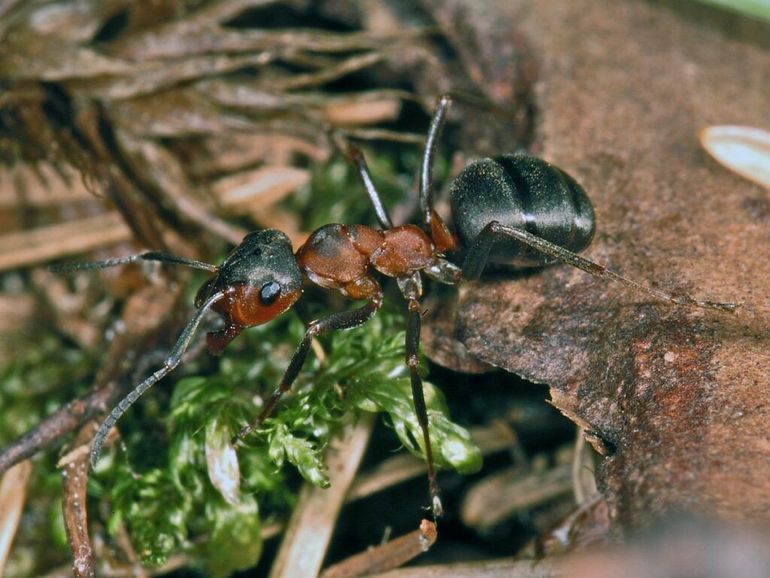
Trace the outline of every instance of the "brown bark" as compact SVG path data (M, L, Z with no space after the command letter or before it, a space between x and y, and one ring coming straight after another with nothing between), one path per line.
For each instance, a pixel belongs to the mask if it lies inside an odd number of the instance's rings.
M554 405L589 432L596 446L606 454L597 477L616 521L625 526L645 525L669 510L694 510L731 519L770 519L770 386L770 357L767 344L770 290L766 268L770 253L766 192L715 164L699 146L698 131L711 124L763 125L770 116L770 55L766 49L767 26L732 17L700 7L635 1L559 0L552 2L428 2L444 22L460 21L475 28L475 43L500 37L499 30L508 26L510 39L526 38L527 59L540 63L534 100L537 111L533 149L574 175L590 193L597 211L598 234L587 256L630 277L703 298L744 302L743 309L732 315L664 304L561 265L520 279L505 278L483 283L461 296L455 331L474 357L550 387ZM518 55L499 44L494 52L477 50L476 58L494 58Z

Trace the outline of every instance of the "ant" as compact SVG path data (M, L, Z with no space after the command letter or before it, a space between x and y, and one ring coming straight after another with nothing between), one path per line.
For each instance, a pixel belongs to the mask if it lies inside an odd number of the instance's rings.
M541 159L521 154L480 159L466 166L450 185L451 207L457 234L453 234L433 207L433 167L438 142L453 98L443 94L437 101L426 138L419 175L419 195L423 227L412 224L394 226L375 187L363 155L357 147L349 143L345 152L355 167L374 208L380 229L362 225L329 224L316 229L295 253L286 234L272 229L250 232L219 266L156 252L94 262L54 266L56 272L106 268L138 261L155 261L205 270L214 274L195 295L196 312L185 327L162 367L145 379L113 408L94 436L90 457L94 467L108 433L120 417L144 392L178 366L206 311L211 309L224 318L224 328L207 334L208 351L217 356L246 328L268 322L290 309L302 294L303 279L327 289L335 289L350 299L366 302L362 307L329 315L310 322L280 382L257 417L237 434L239 440L260 426L272 412L285 392L289 391L305 361L313 338L323 333L354 328L367 322L382 306L383 292L374 272L395 278L407 305L405 360L409 370L414 405L424 440L433 518L441 517L443 510L437 483L421 377L418 372L421 319L422 274L448 285L478 279L488 262L520 267L540 267L561 261L598 277L606 278L674 304L733 311L737 303L704 301L685 295L676 295L641 284L575 254L589 246L595 231L594 210L584 189L567 173ZM461 267L444 257L456 252L465 247Z

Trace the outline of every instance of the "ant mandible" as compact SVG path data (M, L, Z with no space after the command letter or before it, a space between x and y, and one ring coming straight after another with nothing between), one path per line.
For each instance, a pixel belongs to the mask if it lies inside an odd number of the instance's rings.
M575 254L589 246L595 231L594 211L585 191L569 174L539 158L525 155L506 155L478 160L465 167L450 185L450 200L456 235L451 232L432 204L432 173L438 138L442 131L451 102L450 94L439 97L428 131L419 174L419 194L423 226L409 225L394 226L374 185L365 160L358 147L347 145L347 152L372 202L381 230L364 225L326 224L312 233L295 254L287 235L275 229L260 230L247 235L219 266L155 252L102 261L53 267L58 272L104 268L145 260L174 264L209 271L215 275L199 289L195 300L196 310L163 365L121 400L97 430L91 449L91 464L95 466L108 433L125 411L149 388L177 367L206 311L211 309L224 318L224 329L207 333L207 346L217 356L243 329L266 323L288 310L301 297L303 278L324 288L338 290L348 298L367 302L360 308L330 314L310 323L279 384L255 420L239 431L239 440L261 425L296 379L305 360L313 338L325 332L354 328L368 321L382 306L383 292L374 272L395 278L407 305L405 360L409 370L414 405L424 440L433 517L442 515L421 378L418 371L421 318L422 274L448 285L478 279L488 262L523 267L538 267L561 261L598 277L608 278L671 303L730 311L737 307L736 303L701 301L686 295L675 295L638 283ZM465 247L461 268L443 256L457 251Z

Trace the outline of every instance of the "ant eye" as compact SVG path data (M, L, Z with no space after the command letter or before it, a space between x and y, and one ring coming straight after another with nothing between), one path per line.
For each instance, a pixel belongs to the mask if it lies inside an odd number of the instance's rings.
M262 286L259 293L259 299L261 304L267 306L271 305L276 301L280 294L281 286L276 282L271 281Z

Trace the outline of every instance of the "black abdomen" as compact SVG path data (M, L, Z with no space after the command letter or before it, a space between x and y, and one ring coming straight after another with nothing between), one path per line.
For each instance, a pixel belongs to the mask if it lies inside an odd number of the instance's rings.
M481 159L465 167L451 185L450 194L454 224L463 245L467 246L489 222L496 221L508 226L518 228L575 252L585 249L591 242L595 228L594 210L586 193L575 180L563 171L541 159L524 155L505 155L500 157ZM512 240L497 241L490 252L490 262L508 264L519 267L543 266L551 262L548 258Z

